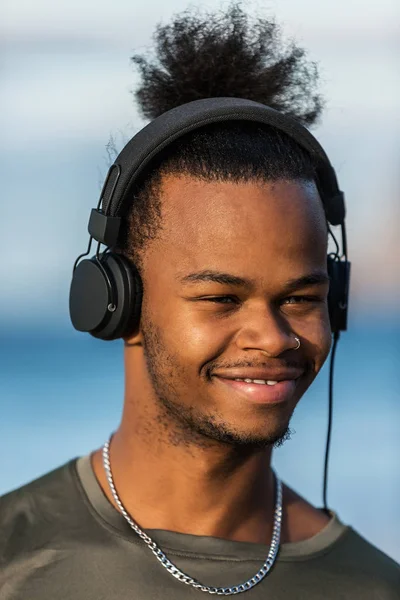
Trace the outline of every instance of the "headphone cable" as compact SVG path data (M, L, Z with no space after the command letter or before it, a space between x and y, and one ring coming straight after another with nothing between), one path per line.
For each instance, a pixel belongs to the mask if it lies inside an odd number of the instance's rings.
M333 383L334 363L337 345L340 336L340 332L335 332L333 335L333 342L330 361L329 384L329 395L328 418L328 424L326 445L324 465L323 499L324 510L329 517L330 515L327 500L327 491L328 469L330 447L332 423L333 403Z

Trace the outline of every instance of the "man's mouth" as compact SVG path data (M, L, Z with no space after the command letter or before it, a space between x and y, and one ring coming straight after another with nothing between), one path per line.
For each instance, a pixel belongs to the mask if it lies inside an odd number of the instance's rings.
M262 385L267 385L272 386L276 385L279 381L258 379L242 378L235 378L234 381L239 381L247 383L252 383Z
M269 379L235 378L229 378L214 374L213 379L225 387L229 389L233 396L236 395L251 402L262 404L276 404L291 400L293 397L297 384L299 378L283 379L279 380Z

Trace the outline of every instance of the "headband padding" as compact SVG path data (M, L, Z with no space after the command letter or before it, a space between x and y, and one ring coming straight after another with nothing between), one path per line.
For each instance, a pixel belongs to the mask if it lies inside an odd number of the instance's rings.
M271 126L287 134L310 154L316 166L317 182L329 221L335 225L341 223L344 218L344 205L343 196L338 187L335 173L323 148L310 132L294 119L267 106L250 100L234 98L212 98L194 101L172 109L161 115L147 125L132 138L117 157L108 174L102 193L102 209L107 216L118 217L125 215L132 201L131 193L132 187L149 163L165 148L177 139L190 132L213 123L236 121L249 121Z

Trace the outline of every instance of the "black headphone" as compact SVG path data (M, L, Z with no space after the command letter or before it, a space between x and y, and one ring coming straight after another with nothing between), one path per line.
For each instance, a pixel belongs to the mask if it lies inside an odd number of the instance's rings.
M308 152L316 166L316 181L329 225L341 225L342 239L342 255L335 237L336 252L328 255L328 271L331 281L328 302L331 327L334 334L346 329L350 270L347 254L344 195L339 189L334 169L320 144L308 130L293 119L265 105L245 99L229 98L213 98L194 101L169 110L151 122L132 138L119 154L107 175L97 208L92 209L88 226L90 237L87 252L79 256L74 264L69 303L72 325L79 331L88 332L96 338L110 340L129 336L139 324L142 295L142 284L138 273L133 263L120 254L113 251L117 244L121 221L127 213L132 202L132 189L139 176L152 160L171 143L187 133L213 123L232 121L250 121L274 127L284 132ZM80 260L90 253L93 238L98 242L96 255L89 259ZM106 251L100 252L101 245L106 247Z
M142 284L136 268L127 258L113 251L117 245L121 221L129 211L133 195L132 190L139 176L154 158L171 143L187 133L213 123L232 121L249 121L271 126L285 133L310 154L316 167L316 182L324 207L329 231L336 245L336 251L327 255L327 265L330 282L328 303L333 342L330 364L328 430L324 466L323 500L325 510L328 514L327 493L328 463L332 420L333 376L334 359L340 332L347 329L348 300L350 276L350 263L347 259L344 194L339 189L335 172L323 148L310 132L295 120L265 105L245 99L229 98L212 98L194 101L175 108L163 114L151 122L129 141L110 168L96 209L92 209L88 227L90 237L87 251L75 260L70 291L70 315L74 327L105 341L129 336L139 324L142 295ZM329 225L341 226L342 253ZM90 253L93 238L98 242L96 255L89 259L81 260ZM100 254L101 244L107 248Z

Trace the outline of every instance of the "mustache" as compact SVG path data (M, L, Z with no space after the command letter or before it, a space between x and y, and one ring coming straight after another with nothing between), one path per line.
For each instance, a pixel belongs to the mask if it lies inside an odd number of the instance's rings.
M292 368L297 369L306 369L308 365L305 361L283 360L276 359L259 361L246 359L248 360L226 361L212 361L207 367L206 371L208 375L211 375L214 370L220 369L245 368L275 368L288 369Z

